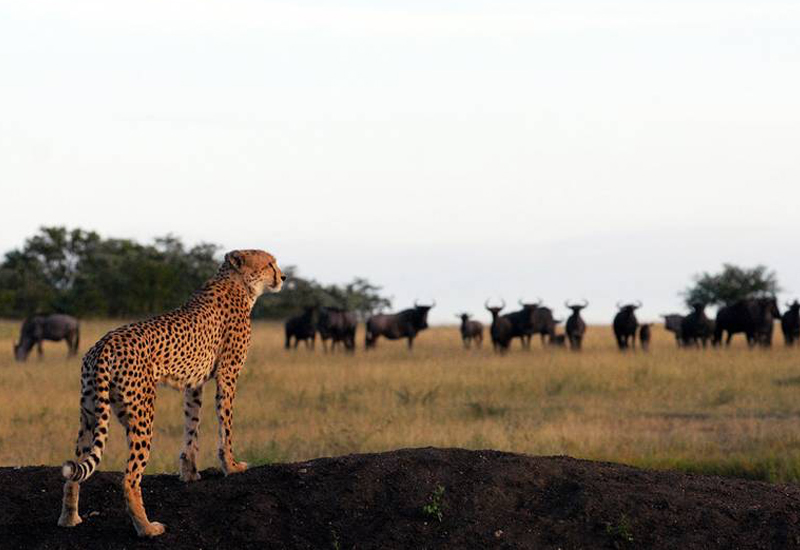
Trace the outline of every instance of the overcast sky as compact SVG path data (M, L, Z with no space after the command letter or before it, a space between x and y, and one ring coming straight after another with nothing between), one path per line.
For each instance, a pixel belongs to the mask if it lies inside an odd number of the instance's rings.
M644 301L643 319L681 308L679 292L697 271L718 269L723 261L775 267L788 297L800 294L800 262L797 245L800 175L800 6L797 2L623 1L338 1L140 0L136 2L0 0L0 243L1 252L17 247L41 225L67 225L145 241L167 233L226 247L263 247L321 282L344 282L359 274L383 285L398 307L435 298L432 320L449 321L458 309L481 314L485 298L542 299L557 307L566 299L589 298L588 319L607 322L618 299Z

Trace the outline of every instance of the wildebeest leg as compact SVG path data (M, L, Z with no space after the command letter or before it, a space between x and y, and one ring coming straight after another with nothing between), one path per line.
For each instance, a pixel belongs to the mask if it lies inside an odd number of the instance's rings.
M413 336L409 336L408 339L408 348L409 350L413 349L413 342L414 338Z
M41 359L43 358L43 350L42 341L43 340L39 339L36 344L37 346L38 358Z

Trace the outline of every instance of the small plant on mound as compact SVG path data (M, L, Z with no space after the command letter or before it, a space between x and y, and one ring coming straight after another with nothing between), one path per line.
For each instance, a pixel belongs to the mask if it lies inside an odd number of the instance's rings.
M441 485L437 484L432 493L427 504L423 506L422 510L425 515L432 518L434 517L441 523L443 516L443 497L446 489Z
M623 512L616 524L606 523L606 533L612 538L612 542L615 548L624 548L626 544L630 544L634 542L632 526L628 517Z

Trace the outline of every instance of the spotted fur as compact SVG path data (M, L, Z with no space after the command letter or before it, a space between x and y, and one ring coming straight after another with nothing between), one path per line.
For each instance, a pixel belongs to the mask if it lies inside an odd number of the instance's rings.
M91 476L100 462L106 445L110 418L113 412L126 431L129 454L123 485L127 509L139 536L155 536L164 532L164 526L147 518L142 501L140 484L150 453L157 384L166 384L184 392L185 438L180 457L180 478L187 482L199 479L196 463L198 430L203 384L213 378L216 382L216 410L219 423L218 457L225 475L245 471L247 464L233 459L232 442L233 404L237 378L246 358L251 336L250 313L257 297L264 292L279 292L285 279L271 254L258 250L230 251L215 277L210 280L179 309L148 320L121 327L108 333L95 344L84 357L81 378L80 428L76 446L76 460L65 462L61 470L66 479L60 526L71 527L82 521L78 513L79 484Z

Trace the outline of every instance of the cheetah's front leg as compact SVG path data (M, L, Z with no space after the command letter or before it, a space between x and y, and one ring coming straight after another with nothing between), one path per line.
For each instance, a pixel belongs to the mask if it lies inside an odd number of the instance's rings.
M199 447L198 444L198 436L200 416L200 411L202 404L202 386L195 388L186 388L184 391L184 413L185 419L184 442L184 447L180 455L180 479L185 482L197 481L201 477L197 470L196 461Z
M233 403L237 374L217 376L216 410L219 423L219 433L218 454L223 472L227 475L244 472L247 468L247 462L238 462L233 458L232 441L233 409Z

